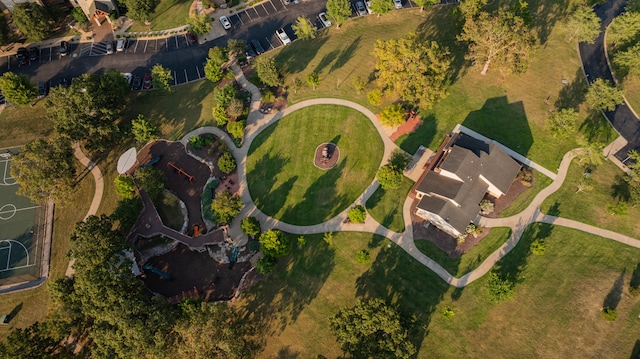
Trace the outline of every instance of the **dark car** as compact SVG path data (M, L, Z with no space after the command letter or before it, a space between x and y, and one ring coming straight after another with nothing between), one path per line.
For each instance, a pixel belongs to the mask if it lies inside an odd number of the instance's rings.
M148 73L144 75L143 84L143 89L147 90L152 88L153 87L152 82L152 78L151 74Z
M60 49L59 47L60 55L63 56L67 56L70 51L69 43L66 41L62 41L60 44Z
M17 50L16 57L17 60L20 66L21 65L27 64L29 54L27 49L25 48L20 48Z
M264 53L265 51L264 49L258 40L254 39L253 38L250 42L251 45L255 51L258 55Z
M255 51L253 49L249 44L246 44L246 54L247 58L252 59L250 58L255 58L257 55Z
M39 57L39 49L36 47L32 47L28 49L29 53L29 60L32 62L37 61Z
M139 90L141 89L142 79L140 76L135 76L133 80L132 89L133 90Z
M193 44L197 43L197 39L196 35L190 32L189 31L186 35L188 40L191 44Z

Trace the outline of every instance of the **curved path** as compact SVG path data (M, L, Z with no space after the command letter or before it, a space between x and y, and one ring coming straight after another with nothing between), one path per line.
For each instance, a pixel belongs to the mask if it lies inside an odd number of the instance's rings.
M568 219L545 215L540 212L540 204L549 196L559 189L564 181L572 159L581 153L582 149L575 149L565 154L553 182L537 194L527 208L518 214L507 218L494 218L478 217L476 221L478 225L489 228L494 227L509 227L512 231L511 236L502 246L483 261L477 268L458 279L449 273L439 264L421 252L414 243L412 223L410 210L413 199L406 197L403 207L403 216L406 230L402 233L394 232L385 227L368 215L364 224L345 223L349 206L342 212L326 222L309 226L301 226L288 224L268 216L258 209L253 202L247 187L246 174L246 159L251 142L264 129L284 116L302 108L322 104L330 104L350 107L366 115L377 129L384 143L383 164L387 161L392 151L398 148L384 133L376 116L368 109L358 104L345 100L330 98L323 98L308 100L295 104L276 114L263 114L259 112L260 93L254 85L247 81L239 67L233 66L237 82L252 93L251 111L248 117L245 141L242 147L237 148L225 132L215 127L203 127L190 132L180 141L186 144L191 136L210 132L223 139L230 149L238 164L238 174L240 185L240 191L244 205L240 215L236 217L229 230L229 234L238 246L246 243L246 237L240 230L240 218L254 215L266 228L276 228L292 234L310 234L343 231L366 232L384 236L398 245L416 260L429 268L450 285L461 288L480 278L517 245L525 229L532 223L541 222L564 226L611 239L640 249L640 240ZM375 179L353 204L364 204L380 185Z
M83 220L86 220L89 216L97 214L102 198L104 190L104 183L103 176L99 167L84 154L79 144L75 143L73 146L74 150L74 154L78 161L90 171L95 181L95 189L93 198L90 206ZM68 277L74 276L75 270L73 269L74 259L72 258L69 263L65 275Z

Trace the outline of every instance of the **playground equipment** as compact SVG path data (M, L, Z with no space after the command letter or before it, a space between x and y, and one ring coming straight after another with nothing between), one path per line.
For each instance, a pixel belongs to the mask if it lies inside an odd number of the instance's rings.
M125 174L134 167L137 163L137 151L135 147L131 147L120 156L117 163L117 172L120 174Z
M198 225L194 225L193 228L193 236L194 238L199 236L200 234L199 230L199 226Z
M166 164L170 168L172 168L177 171L179 175L183 175L184 176L188 179L191 184L193 184L195 177L194 177L190 175L185 171L181 168L176 166L172 161L170 161Z
M150 161L146 163L139 166L141 168L147 167L151 166L160 161L161 157L160 156L156 156L158 157L155 157Z
M154 267L155 266L145 265L147 266L143 266L143 269L148 270L161 277L161 278L166 280L170 280L171 278L168 274Z

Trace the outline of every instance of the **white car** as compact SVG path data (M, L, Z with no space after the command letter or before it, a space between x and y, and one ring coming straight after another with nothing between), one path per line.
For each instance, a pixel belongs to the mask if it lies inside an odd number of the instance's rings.
M358 1L355 6L356 6L357 14L360 16L364 16L368 14L368 13L363 2L362 1Z
M118 39L116 47L116 51L121 52L125 50L125 39Z
M401 9L403 8L402 1L403 0L393 0L393 2L396 10L397 9Z
M113 45L111 41L109 41L106 45L106 52L107 56L109 54L113 54L114 50L113 52Z
M222 25L225 30L230 30L232 27L231 23L227 17L225 16L221 16L219 19Z
M320 20L325 27L331 27L332 23L330 21L327 17L325 12L323 12L318 15L318 16Z
M276 30L276 34L280 39L282 41L283 45L287 45L287 44L291 43L291 41L290 39L283 28Z
M121 73L123 76L127 81L130 86L131 84L133 79L133 75L130 73Z

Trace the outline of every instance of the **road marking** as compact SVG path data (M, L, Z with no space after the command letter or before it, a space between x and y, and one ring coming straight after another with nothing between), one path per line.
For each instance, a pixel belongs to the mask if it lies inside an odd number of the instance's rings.
M185 67L184 71L186 82L189 82L186 68Z
M268 14L266 15L270 15L270 14L266 9L266 8L263 3L261 4L260 4L263 8L263 10Z
M285 11L286 9L286 4L284 4L283 0L280 0L280 1L282 4L284 8L285 6Z
M146 53L146 51L149 40L145 40L145 46L143 52L144 53Z
M190 47L191 45L188 38L186 33L181 36L183 36L187 47Z
M196 65L197 75L198 73L198 79L201 79L202 77L199 71L199 69Z
M137 48L139 43L141 42L137 40L136 40L134 49L134 53L137 52Z
M95 43L91 42L90 45L89 53L90 57L92 55L93 45Z
M179 47L178 42L178 37L176 36L174 36L175 41L176 45L176 49L180 48Z
M243 26L244 24L244 23L241 18L239 14L239 13L235 15L241 22Z
M252 22L253 20L249 14L247 10L245 10L245 14L249 17Z
M11 56L8 56L7 59L8 63L7 61L8 70L10 70L10 64Z
M174 81L174 85L177 85L177 74L174 70L173 74L174 73L173 77Z
M269 49L275 49L275 48L269 40L269 39L265 37L265 39L269 44L270 45Z

